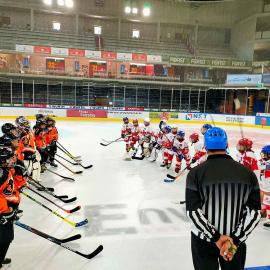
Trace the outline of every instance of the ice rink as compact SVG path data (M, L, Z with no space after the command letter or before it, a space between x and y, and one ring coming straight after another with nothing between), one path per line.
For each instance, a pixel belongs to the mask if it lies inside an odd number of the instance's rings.
M89 221L88 226L74 229L38 205L23 196L20 208L24 210L21 222L59 238L67 237L79 233L83 234L81 239L67 245L89 254L101 243L104 247L103 252L95 258L89 261L25 230L15 226L15 239L10 248L8 255L13 260L9 270L30 270L34 269L43 270L81 270L85 269L102 270L193 270L190 247L190 226L185 214L185 205L175 204L184 198L186 173L179 182L165 184L163 180L168 172L174 175L174 171L159 167L160 159L153 163L146 160L123 161L124 149L124 142L119 142L106 147L99 145L102 139L114 139L119 137L121 127L121 123L64 121L56 123L60 134L60 142L76 155L81 155L85 165L94 164L93 168L84 171L82 175L71 175L69 171L60 166L54 171L76 178L75 182L64 180L48 172L42 174L42 183L47 186L55 187L55 193L61 195L78 196L77 202L64 206L68 209L80 204L83 210L68 216L75 221L80 221L87 217ZM270 265L270 231L265 230L262 225L265 220L262 220L248 241L247 267L252 267ZM245 136L254 139L255 149L258 154L262 146L270 142L269 130L265 130L245 127L243 131ZM225 127L230 140L230 152L234 157L236 142L241 136L240 127ZM201 125L179 124L178 126L186 131L187 139L191 132L199 131ZM63 215L65 213L49 204L30 191L25 191ZM79 166L72 166L73 169L79 170ZM156 129L159 125L154 124Z

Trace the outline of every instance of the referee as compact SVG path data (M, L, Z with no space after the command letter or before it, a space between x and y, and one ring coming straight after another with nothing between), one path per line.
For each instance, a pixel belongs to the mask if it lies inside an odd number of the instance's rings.
M193 262L195 270L218 270L219 266L223 270L240 270L244 269L246 257L246 246L245 242L260 220L260 193L257 179L254 173L250 170L232 159L226 152L228 142L226 133L222 128L215 127L208 130L204 136L205 142L205 146L208 156L207 161L192 169L187 176L186 193L186 206L187 214L192 223L191 244Z

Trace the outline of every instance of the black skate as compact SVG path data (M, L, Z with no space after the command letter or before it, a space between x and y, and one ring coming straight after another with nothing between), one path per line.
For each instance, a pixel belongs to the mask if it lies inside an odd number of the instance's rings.
M263 225L266 229L270 229L270 221L263 224Z
M50 164L50 166L54 167L58 167L58 165L53 161L51 161Z

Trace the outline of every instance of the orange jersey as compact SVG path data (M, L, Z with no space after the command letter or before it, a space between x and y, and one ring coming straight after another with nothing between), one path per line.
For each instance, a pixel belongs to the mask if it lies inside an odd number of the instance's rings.
M36 149L35 144L35 137L33 133L31 132L29 132L21 138L19 142L18 149L16 150L18 159L20 160L24 160L24 152L32 152L34 154Z
M36 146L39 150L40 149L46 148L46 135L45 131L38 131L40 132L36 132L35 135L35 140Z
M5 213L9 213L9 204L17 204L17 206L20 202L20 195L15 185L12 173L13 173L12 170L6 170L0 169L0 175L1 173L0 182L0 213L4 214Z
M56 127L48 127L48 129L46 133L46 144L49 145L54 141L57 141L58 139L58 131Z

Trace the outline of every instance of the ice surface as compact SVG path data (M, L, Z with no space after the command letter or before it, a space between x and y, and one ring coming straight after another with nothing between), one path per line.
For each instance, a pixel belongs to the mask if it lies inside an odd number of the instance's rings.
M77 182L73 183L46 172L42 176L43 185L55 187L55 193L61 195L78 196L78 202L64 206L67 208L78 205L82 205L82 211L69 215L70 219L80 221L86 217L89 219L89 226L81 228L73 228L25 197L22 197L21 208L25 212L20 221L59 238L70 236L81 232L83 238L68 245L86 253L91 252L100 244L104 244L104 251L97 257L89 261L24 230L15 226L15 239L10 248L8 255L13 261L10 270L24 269L55 270L67 269L78 270L88 269L95 270L192 270L189 223L185 215L185 206L174 203L184 199L185 179L185 174L180 181L173 183L164 183L163 180L169 170L160 167L160 160L154 163L144 160L122 161L124 150L124 142L119 142L107 147L100 146L101 139L114 139L118 137L122 123L94 122L56 122L60 132L60 142L76 155L82 155L84 165L91 163L95 167L84 171L83 175L73 175ZM270 260L270 232L262 228L262 221L248 241L248 249L247 266L270 265ZM255 150L260 149L264 144L270 143L269 130L244 128L244 135L255 140ZM230 140L230 153L235 156L235 143L241 136L239 127L226 127ZM178 125L186 131L187 136L192 132L199 131L200 125ZM28 191L27 192L63 215L64 213ZM63 168L52 169L64 175L71 176L70 172ZM76 170L82 168L73 166Z

